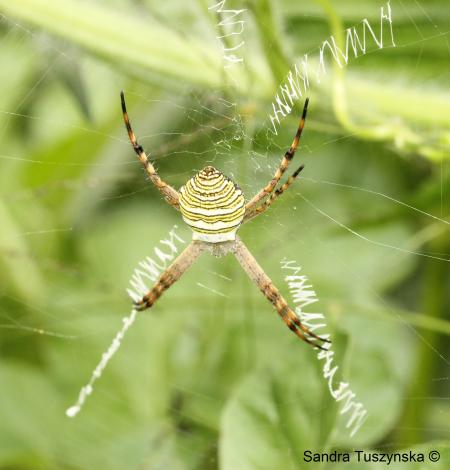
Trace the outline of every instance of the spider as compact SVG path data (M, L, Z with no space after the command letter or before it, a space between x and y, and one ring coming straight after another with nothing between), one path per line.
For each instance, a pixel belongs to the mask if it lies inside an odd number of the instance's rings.
M169 287L175 283L203 252L211 252L216 258L232 252L248 276L259 288L264 295L273 305L287 327L301 339L316 348L325 349L320 343L331 341L315 334L302 323L240 238L236 233L242 224L265 212L279 196L285 192L305 166L300 166L283 184L276 188L294 156L300 140L306 117L309 99L306 99L298 128L292 144L284 156L271 181L247 202L244 198L241 189L229 178L212 166L207 166L194 176L178 191L162 180L142 147L138 142L131 126L126 107L124 93L121 91L121 103L124 121L131 144L149 178L170 205L180 212L184 221L193 231L192 241L164 272L153 287L139 301L135 302L135 309L140 311L150 308Z

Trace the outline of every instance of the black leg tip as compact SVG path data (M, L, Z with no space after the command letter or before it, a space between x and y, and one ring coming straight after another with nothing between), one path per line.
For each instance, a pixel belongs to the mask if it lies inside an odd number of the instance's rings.
M304 169L305 165L303 163L293 174L292 176L295 178L297 177L300 172Z
M305 102L302 115L302 119L305 119L306 117L307 112L308 108L309 101L309 97L307 97L305 101Z
M126 110L125 98L124 94L123 89L120 93L121 101L122 110L125 114Z

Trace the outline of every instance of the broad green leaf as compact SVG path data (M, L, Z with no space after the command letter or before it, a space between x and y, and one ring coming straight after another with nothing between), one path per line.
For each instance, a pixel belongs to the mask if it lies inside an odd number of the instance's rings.
M361 402L367 411L367 418L352 438L347 425L350 413L338 414L343 405L335 403L328 390L327 380L322 377L322 363L307 350L303 356L296 357L294 347L289 354L279 352L276 360L245 378L228 402L222 418L220 448L220 460L224 469L306 468L302 458L304 451L309 449L315 452L329 451L335 446L346 448L375 442L393 426L399 414L402 389L401 371L391 365L397 354L396 336L393 331L386 335L384 325L380 323L371 325L373 340L351 340L346 347L339 335L332 335L334 350L339 353L335 355L333 364L339 367L335 376L333 389L337 388L339 380L344 380L356 395L355 402ZM383 334L383 349L375 338Z
M1 7L5 13L19 17L49 31L90 49L95 53L109 59L117 60L123 66L140 67L174 79L181 79L188 75L193 82L200 85L219 86L221 82L221 62L215 51L194 39L187 41L176 35L172 30L154 21L150 24L138 18L122 14L117 10L91 2L70 0L19 0L13 3L0 2Z

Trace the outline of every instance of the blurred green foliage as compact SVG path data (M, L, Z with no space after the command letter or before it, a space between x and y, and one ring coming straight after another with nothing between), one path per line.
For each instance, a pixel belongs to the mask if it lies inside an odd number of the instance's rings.
M135 0L77 2L73 0L0 0L1 163L0 182L0 469L274 469L307 468L302 451L419 449L440 451L441 461L411 468L447 469L450 463L449 262L450 123L448 9L444 0L408 2L392 1L396 47L371 51L311 89L310 112L296 161L305 161L304 175L265 215L240 229L240 235L284 294L289 296L279 261L285 257L297 260L313 284L333 338L339 370L370 415L352 440L336 405L331 399L314 352L291 334L231 257L218 260L206 255L150 311L140 316L79 416L69 420L63 412L73 402L131 307L124 289L133 270L176 223L185 241L191 236L179 218L145 179L126 138L119 106L119 90L126 89L134 129L168 183L178 187L208 162L234 177L247 196L254 194L272 175L296 127L298 109L281 124L278 137L266 132L270 107L279 80L305 51L313 55L323 40L366 18L378 26L381 2L372 0L314 1L229 0L230 7L246 7L243 55L246 66L235 68L235 83L224 74L216 26L218 19L205 0L195 2ZM354 468L343 464L314 464L319 468ZM379 469L383 464L364 464L364 468Z

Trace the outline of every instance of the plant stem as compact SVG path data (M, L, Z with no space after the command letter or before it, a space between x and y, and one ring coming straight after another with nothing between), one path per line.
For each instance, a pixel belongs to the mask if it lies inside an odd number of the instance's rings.
M420 335L417 360L415 370L412 375L412 382L409 390L406 395L407 398L425 398L433 395L433 377L439 374L438 367L444 361L448 368L448 362L439 354L439 337L434 330L426 330ZM424 275L425 275L422 300L424 313L436 320L444 316L444 309L446 293L446 284L444 280L449 278L450 270L446 262L427 258ZM424 433L427 427L427 408L423 406L417 406L416 400L407 400L404 418L400 424L399 441L411 445L421 442L425 438ZM445 234L430 242L428 248L429 252L448 252L450 245L448 238Z

